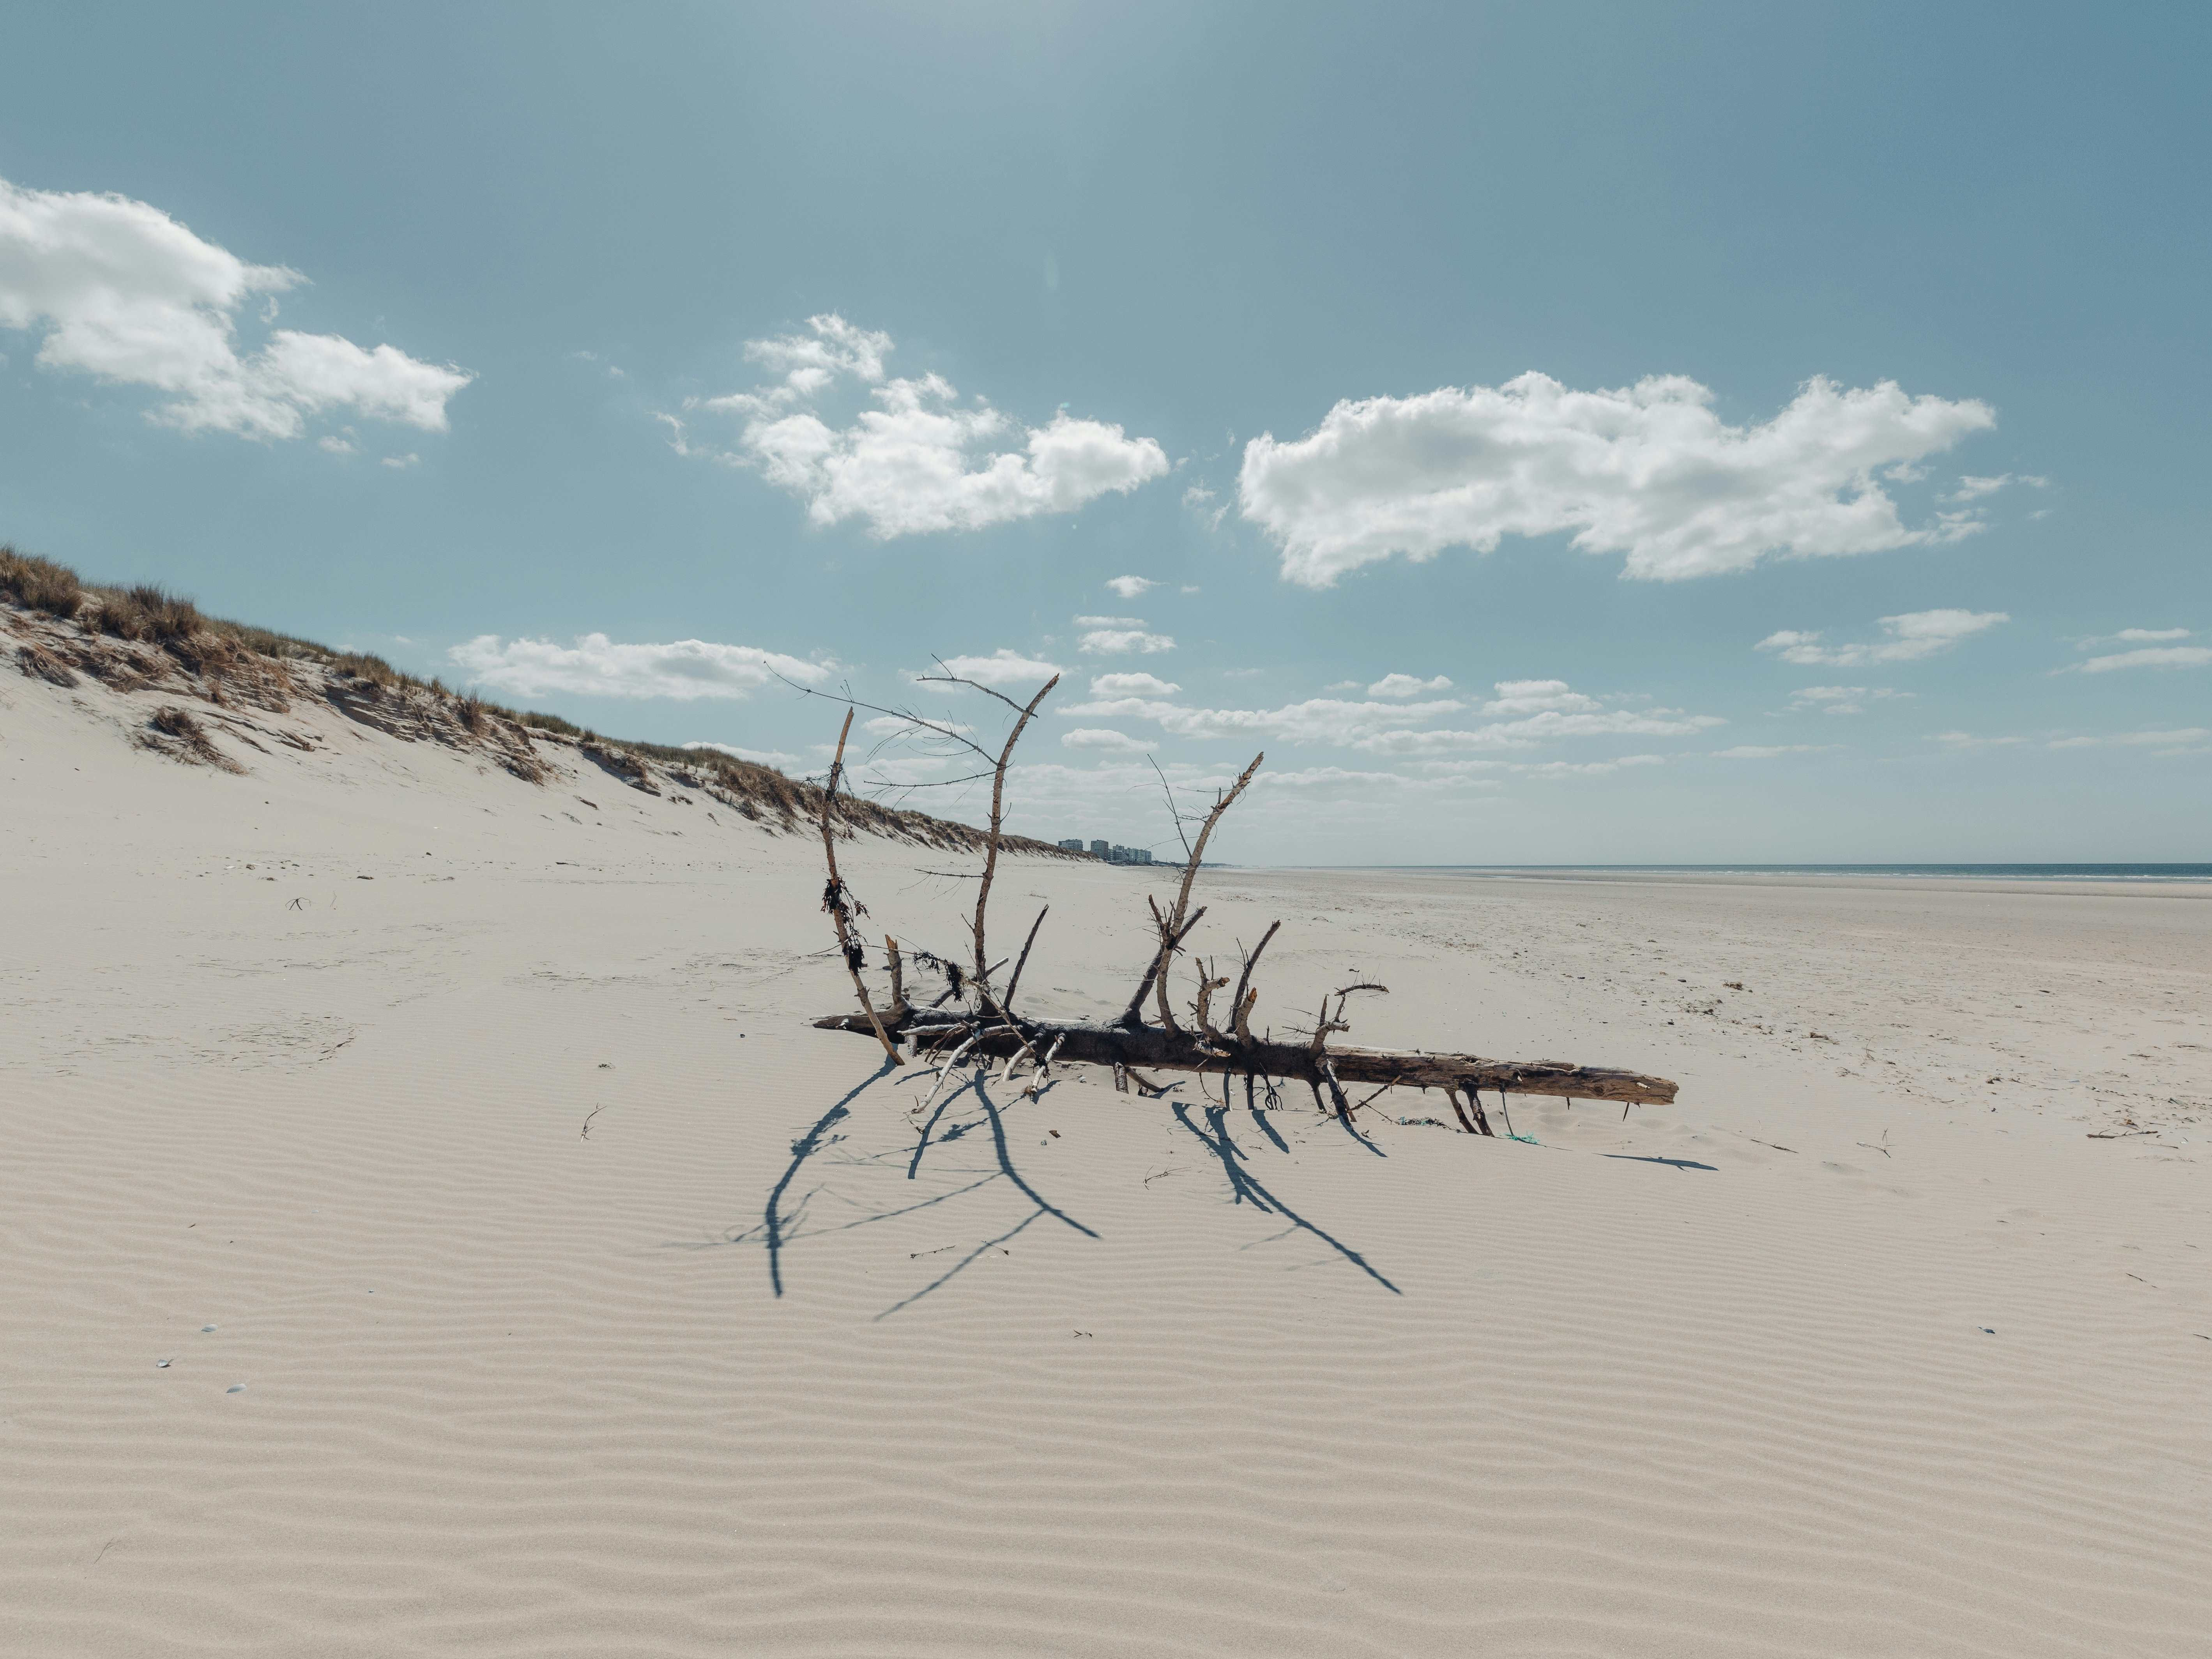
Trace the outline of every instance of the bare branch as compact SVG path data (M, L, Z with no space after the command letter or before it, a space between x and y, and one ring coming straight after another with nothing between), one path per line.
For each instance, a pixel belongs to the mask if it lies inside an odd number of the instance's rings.
M1060 677L1055 673L1033 696L1026 707L1019 707L990 688L947 674L944 679L985 691L1018 711L1018 717L995 763L988 844L973 927L975 975L979 994L988 998L989 968L986 940L986 922L988 904L1003 838L1005 775L1015 747L1042 702L1057 685Z
M1258 960L1281 925L1279 919L1271 924L1257 946L1245 957L1231 1002L1233 1024L1240 1042L1249 1044L1250 1039L1248 1022L1250 1009L1257 996L1256 989L1248 998L1247 987Z
M1050 908L1048 903L1039 913L1030 931L1010 980L1004 1005L1010 1010L1024 969L1042 921Z
M855 916L866 911L850 898L839 873L835 852L832 819L836 791L842 774L844 751L854 711L848 707L821 802L820 827L829 873L822 908L831 915L839 949L847 964L860 1005L893 1066L904 1064L896 1044L874 1009L861 974L866 955L850 924Z

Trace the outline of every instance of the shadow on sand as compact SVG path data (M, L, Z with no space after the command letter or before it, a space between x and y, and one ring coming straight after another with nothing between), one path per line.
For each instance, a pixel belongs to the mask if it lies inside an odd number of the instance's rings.
M759 1242L765 1249L772 1293L781 1298L787 1290L787 1253L794 1243L885 1221L942 1205L1001 1182L1018 1192L1030 1208L1017 1223L966 1249L936 1278L873 1316L884 1320L938 1291L977 1261L1042 1221L1054 1221L1094 1240L1101 1235L1042 1194L1014 1161L1003 1107L991 1094L987 1067L947 1090L925 1122L915 1126L914 1146L871 1152L857 1147L839 1127L850 1117L856 1101L895 1075L887 1060L829 1109L791 1144L791 1158L769 1191L757 1224L721 1237L722 1245ZM1227 1178L1231 1203L1249 1205L1313 1237L1392 1294L1403 1293L1358 1252L1294 1211L1251 1171L1249 1156L1231 1133L1231 1107L1169 1102L1176 1122L1216 1155ZM906 1181L923 1182L926 1154L957 1145L971 1135L990 1145L987 1165L946 1172L969 1177L910 1203L872 1204L836 1176L836 1170L895 1170ZM1254 1109L1253 1126L1278 1152L1289 1153L1291 1146L1262 1111ZM816 1218L817 1200L854 1211L842 1218ZM1380 1156L1381 1149L1354 1131L1361 1145ZM1203 1109L1205 1127L1192 1114Z

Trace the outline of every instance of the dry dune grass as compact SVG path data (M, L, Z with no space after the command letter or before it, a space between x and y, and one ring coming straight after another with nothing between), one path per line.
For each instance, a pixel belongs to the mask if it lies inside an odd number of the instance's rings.
M770 834L811 828L823 810L820 788L769 767L708 751L608 738L554 714L512 708L405 674L376 654L335 650L312 641L203 614L192 600L149 583L120 587L85 583L67 566L0 544L0 600L31 618L52 619L36 638L19 624L18 667L27 676L66 687L82 671L117 691L177 690L225 709L243 704L283 713L295 696L319 696L362 724L407 739L483 750L503 769L536 784L553 775L537 743L550 740L642 793L660 794L667 784L708 796ZM979 849L985 836L970 826L841 795L835 808L847 834L868 833L945 849ZM160 724L172 715L191 721L189 712L172 706L149 722L149 746L185 758L235 769L196 721L191 733ZM1043 842L1009 837L1008 844L1045 857L1082 857Z

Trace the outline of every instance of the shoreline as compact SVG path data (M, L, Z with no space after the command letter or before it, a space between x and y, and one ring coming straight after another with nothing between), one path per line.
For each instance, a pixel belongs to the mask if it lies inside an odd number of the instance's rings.
M1805 888L1850 891L1951 892L2033 896L2212 899L2212 878L1981 877L1870 871L1864 875L1838 872L1575 866L1300 866L1273 867L1277 872L1422 878L1459 883L1625 885L1666 887L1744 887L1756 890Z

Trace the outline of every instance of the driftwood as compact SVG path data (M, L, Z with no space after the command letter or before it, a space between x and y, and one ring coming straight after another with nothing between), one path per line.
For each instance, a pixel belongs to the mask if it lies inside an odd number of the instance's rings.
M919 1054L956 1048L974 1037L969 1053L996 1058L1058 1048L1058 1060L1240 1077L1295 1079L1327 1086L1320 1060L1324 1056L1340 1083L1538 1095L1631 1104L1668 1104L1675 1099L1678 1085L1670 1080L1626 1071L1577 1066L1563 1061L1510 1062L1460 1054L1331 1047L1318 1057L1310 1045L1257 1041L1218 1050L1188 1033L1157 1028L1042 1021L979 1024L972 1019L926 1022L917 1018L891 1030ZM866 1016L842 1013L816 1019L815 1028L876 1035Z
M1232 983L1214 961L1199 961L1188 1029L1179 1020L1169 991L1175 959L1206 911L1189 908L1193 886L1212 830L1265 761L1261 754L1212 801L1194 842L1182 835L1188 856L1173 904L1165 908L1147 896L1157 943L1121 1018L1112 1024L1031 1020L1015 1010L1015 994L1047 912L1033 921L1003 994L994 987L986 933L988 903L1002 838L1006 778L1015 745L1058 677L1024 704L949 672L924 678L984 692L1016 715L1012 732L994 757L951 723L927 720L909 710L876 709L920 732L953 740L990 766L993 790L985 865L972 924L972 973L954 961L886 936L884 949L890 979L888 1012L878 1012L863 977L866 955L855 922L866 912L842 886L830 826L854 709L874 705L848 703L823 799L821 825L830 878L823 907L832 915L839 952L850 969L860 1012L817 1018L815 1027L872 1036L898 1064L900 1046L943 1056L938 1083L963 1059L1004 1060L1003 1079L1025 1060L1036 1068L1032 1093L1059 1061L1111 1066L1117 1087L1164 1092L1143 1070L1220 1076L1225 1099L1232 1079L1243 1077L1248 1104L1264 1084L1267 1104L1278 1103L1277 1079L1304 1082L1322 1109L1347 1121L1389 1088L1443 1089L1468 1133L1492 1134L1480 1092L1517 1093L1621 1103L1671 1104L1679 1085L1664 1079L1560 1061L1508 1062L1459 1053L1331 1047L1329 1038L1351 1029L1345 1012L1352 994L1388 993L1381 984L1351 984L1325 996L1298 1042L1252 1031L1251 1017L1261 994L1253 980L1261 957L1282 925L1275 921L1243 960L1224 1012L1217 1023L1213 995ZM940 971L947 988L927 1008L910 1005L906 979L910 963ZM1344 1085L1375 1085L1355 1104ZM1147 996L1155 1000L1156 1024L1143 1018ZM1169 793L1179 836L1184 820Z

